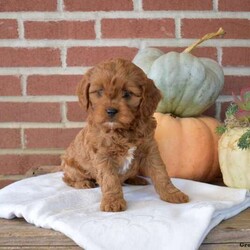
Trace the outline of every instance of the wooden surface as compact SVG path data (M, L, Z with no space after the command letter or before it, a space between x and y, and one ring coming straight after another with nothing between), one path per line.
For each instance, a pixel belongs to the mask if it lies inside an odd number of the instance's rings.
M0 219L0 250L18 249L37 250L48 250L52 249L65 250L74 250L81 249L73 241L62 234L53 230L38 228L33 225L27 223L22 219L18 219L8 220ZM226 250L250 249L250 207L244 211L232 218L222 222L209 233L199 250L208 250L212 249L219 250ZM186 249L184 245L182 249Z

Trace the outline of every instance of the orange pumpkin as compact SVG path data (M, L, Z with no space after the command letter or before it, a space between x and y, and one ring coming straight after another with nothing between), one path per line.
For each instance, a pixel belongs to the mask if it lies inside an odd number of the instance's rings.
M218 157L218 143L219 137L215 131L219 123L215 118L205 116L201 117L190 117L184 118L174 117L169 114L155 113L154 116L157 121L157 127L155 133L155 138L157 142L161 156L165 164L170 177L174 177L194 180L199 181L210 182L220 175L220 171Z

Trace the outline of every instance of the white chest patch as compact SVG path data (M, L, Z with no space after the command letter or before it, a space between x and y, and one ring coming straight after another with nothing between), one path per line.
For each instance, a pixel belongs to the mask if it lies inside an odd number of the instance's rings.
M133 147L132 147L128 150L125 160L123 164L119 169L118 173L121 174L125 174L129 169L134 158L134 153L137 147L135 146Z

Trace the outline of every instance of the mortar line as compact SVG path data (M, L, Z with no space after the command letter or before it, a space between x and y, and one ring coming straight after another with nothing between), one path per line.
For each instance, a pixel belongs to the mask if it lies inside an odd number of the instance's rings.
M17 20L18 26L18 35L20 40L24 40L25 39L24 34L24 25L23 20L19 19Z
M20 79L21 83L22 96L27 96L27 75L21 75Z
M143 4L142 0L133 0L133 10L136 12L142 12L143 10Z
M63 0L57 0L57 11L61 13L64 11L64 4Z
M23 128L20 129L21 141L21 148L24 149L26 148L26 142L25 133L25 129Z
M175 36L178 40L179 39L181 38L181 19L179 18L175 18Z
M214 0L212 1L213 11L218 12L218 0Z

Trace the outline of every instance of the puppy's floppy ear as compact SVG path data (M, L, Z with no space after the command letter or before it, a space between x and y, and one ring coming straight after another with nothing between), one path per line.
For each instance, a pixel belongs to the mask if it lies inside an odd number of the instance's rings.
M89 107L90 103L89 96L89 89L90 85L89 76L89 72L87 72L83 77L83 78L79 84L78 84L76 92L78 96L79 102L81 107L87 111Z
M140 109L143 116L146 117L152 116L156 109L158 104L162 97L160 92L157 88L154 83L151 79L147 78L145 84L142 86L143 90L142 100L140 105Z

